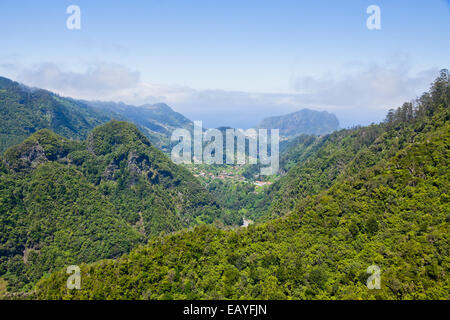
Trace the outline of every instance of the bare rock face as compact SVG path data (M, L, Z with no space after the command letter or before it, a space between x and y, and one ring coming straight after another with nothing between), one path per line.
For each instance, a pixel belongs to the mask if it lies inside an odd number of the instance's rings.
M107 180L113 180L114 176L114 173L120 168L114 163L110 163L105 169L103 173L102 174L102 179Z
M14 158L6 156L5 161L6 165L12 170L16 172L21 171L28 171L35 168L41 164L47 162L48 160L45 154L44 148L37 142L24 148L17 150L17 157Z
M92 154L95 155L94 148L94 138L92 133L90 134L89 134L87 139L86 142L87 147L87 151Z
M49 161L48 160L45 155L45 151L39 143L38 143L31 148L27 150L29 151L23 154L22 154L20 159L24 160L28 163L30 167L35 168L39 165L47 161Z
M150 167L148 158L144 156L139 156L136 151L132 150L128 154L122 155L127 158L126 168L130 174L130 180L129 182L131 186L135 185L138 181L140 176L146 177ZM120 162L116 159L110 162L106 167L102 174L102 179L107 180L114 180L115 173L120 169Z
M141 172L140 164L139 162L139 158L136 152L134 151L130 151L130 152L128 155L127 166L130 171L130 172L140 174Z
M139 163L139 158L136 152L132 151L128 154L127 167L130 172L130 180L129 182L131 186L133 186L138 183L139 177L141 175L142 171L140 167L141 163Z

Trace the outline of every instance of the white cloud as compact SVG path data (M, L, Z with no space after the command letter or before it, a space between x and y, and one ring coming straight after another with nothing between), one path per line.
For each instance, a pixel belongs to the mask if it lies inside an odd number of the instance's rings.
M400 104L413 98L428 88L429 84L438 73L439 69L430 69L414 75L410 73L410 68L402 63L390 66L371 65L363 66L359 65L349 72L343 75L338 76L330 76L318 78L306 77L296 77L292 79L292 85L296 91L308 96L313 101L320 104L334 106L345 106L373 108L380 108L384 110L387 107Z
M114 92L133 88L140 84L140 76L139 72L132 71L120 65L108 64L98 64L90 66L82 73L61 70L56 64L50 63L45 63L31 69L22 70L18 75L17 80L29 85L43 88L55 91L55 92L67 95L72 95L76 97L90 98L101 95L110 95Z

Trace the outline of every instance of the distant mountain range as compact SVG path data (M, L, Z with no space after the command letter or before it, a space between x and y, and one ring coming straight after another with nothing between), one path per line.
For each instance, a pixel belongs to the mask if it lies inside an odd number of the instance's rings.
M141 128L143 132L147 135L153 144L160 149L166 152L170 152L170 138L172 133L175 129L182 128L190 130L193 130L193 122L181 114L172 110L166 103L149 104L138 106L128 105L123 103L92 101L85 101L85 103L99 110L111 113L117 114Z
M74 139L85 139L90 131L97 126L111 120L125 120L133 123L145 134L156 147L166 152L170 150L170 139L172 131L177 128L193 129L192 121L171 109L168 105L161 103L151 105L135 106L112 102L86 101L63 97L49 91L37 88L31 88L6 78L0 77L0 153L12 146L25 140L28 136L41 129L49 129L67 138Z
M8 148L21 142L35 132L41 129L49 129L69 139L85 139L90 131L97 126L112 120L124 120L135 124L149 139L154 146L167 153L171 151L171 133L178 128L193 130L193 122L183 115L171 109L167 104L161 103L138 106L129 105L124 103L80 100L60 96L44 89L32 88L6 78L0 77L0 154ZM286 115L266 118L256 128L280 129L280 135L289 138L302 134L311 134L320 135L332 132L339 128L339 122L335 115L329 113L305 109Z
M321 135L329 133L339 129L339 121L334 114L323 111L321 112L308 109L303 109L296 112L285 115L266 118L257 126L258 128L275 129L280 129L280 135L286 137L294 137L303 134L308 134Z

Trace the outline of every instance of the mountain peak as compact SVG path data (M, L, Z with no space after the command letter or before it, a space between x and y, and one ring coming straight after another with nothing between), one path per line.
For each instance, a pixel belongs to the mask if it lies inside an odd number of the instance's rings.
M258 128L275 129L280 129L280 133L282 136L291 137L303 134L312 134L319 135L326 134L339 129L339 121L335 115L326 111L317 111L305 108L298 111L286 115L270 117L263 120L258 126Z
M143 144L149 147L151 145L148 139L139 131L135 125L124 121L112 120L107 123L96 127L89 136L87 141L88 145L88 149L98 155L110 153L119 145L134 146L138 144Z

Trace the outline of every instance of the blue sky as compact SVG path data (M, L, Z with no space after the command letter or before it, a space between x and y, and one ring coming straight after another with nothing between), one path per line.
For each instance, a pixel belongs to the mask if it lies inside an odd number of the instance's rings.
M380 121L387 110L415 97L425 90L440 68L448 68L450 59L450 2L442 0L416 1L389 0L273 1L255 0L163 1L35 1L1 0L0 5L0 74L28 84L49 89L64 95L88 99L117 100L135 104L165 102L194 120L203 120L206 126L228 125L247 128L266 116L282 114L306 108L335 112L344 126ZM81 8L81 30L67 30L66 25L66 8L73 3ZM381 30L367 30L366 25L366 8L373 3L381 8Z

